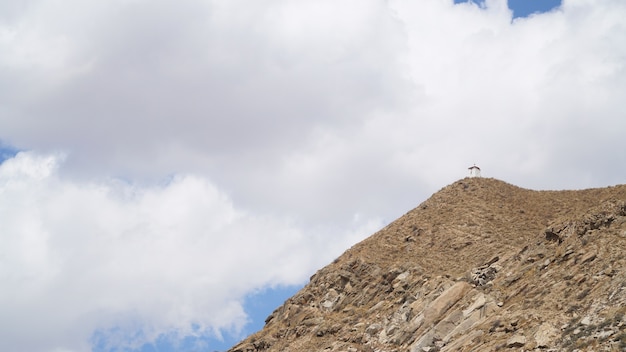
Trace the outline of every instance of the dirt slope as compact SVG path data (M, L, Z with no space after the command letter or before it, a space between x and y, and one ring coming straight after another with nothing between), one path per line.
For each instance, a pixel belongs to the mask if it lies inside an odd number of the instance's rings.
M573 191L534 191L520 188L495 179L467 178L445 187L419 206L352 248L313 276L309 284L269 315L264 328L232 348L232 352L255 351L412 351L626 351L626 185L605 188Z

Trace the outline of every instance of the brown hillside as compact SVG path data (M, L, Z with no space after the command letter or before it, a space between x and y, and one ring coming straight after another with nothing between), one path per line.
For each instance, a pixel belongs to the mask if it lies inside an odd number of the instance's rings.
M495 179L467 178L445 187L419 206L352 248L312 277L310 283L270 315L263 329L232 348L231 352L256 351L381 351L492 351L503 350L528 351L626 351L626 201L626 185L605 188L571 191L534 191L520 188Z

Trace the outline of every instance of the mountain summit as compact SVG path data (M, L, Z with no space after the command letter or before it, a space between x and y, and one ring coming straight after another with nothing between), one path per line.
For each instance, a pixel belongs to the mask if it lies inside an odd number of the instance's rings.
M523 189L495 179L481 178L465 178L445 187L420 205L349 250L312 276L310 282L269 316L264 328L232 348L229 352L274 351L416 352L449 351L626 351L626 185L594 189L566 191L538 191Z

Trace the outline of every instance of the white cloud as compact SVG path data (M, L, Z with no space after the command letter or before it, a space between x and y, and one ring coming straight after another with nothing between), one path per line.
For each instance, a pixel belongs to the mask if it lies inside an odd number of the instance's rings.
M2 256L0 270L16 289L2 293L1 316L21 316L19 322L0 320L13 344L29 335L34 351L77 346L97 328L148 323L157 331L188 328L193 322L208 330L239 325L245 319L237 298L260 286L299 282L325 261L316 252L326 253L329 260L346 247L406 211L443 186L465 175L467 166L478 162L484 173L529 188L592 187L624 182L626 156L620 150L626 125L622 103L626 92L626 6L622 0L566 0L554 11L513 20L504 0L486 0L483 5L434 0L300 1L269 0L249 1L72 1L36 0L25 2L9 1L0 5L0 140L24 150L32 150L2 164ZM174 175L169 183L159 184L165 175ZM68 155L64 159L50 152L61 150Z
M483 11L473 4L450 5L443 2L429 2L425 5L398 1L400 15L407 29L410 49L411 73L414 81L425 88L426 103L419 105L417 111L421 116L411 124L412 130L424 129L430 132L430 138L423 143L446 164L437 164L434 157L426 158L441 171L436 174L449 173L463 161L481 163L495 176L532 187L585 187L620 182L623 161L622 157L610 152L620 141L615 132L625 127L617 96L626 90L624 46L614 44L626 38L626 29L618 18L625 10L624 5L609 1L600 6L583 2L565 1L562 9L511 22L510 13L489 2ZM593 178L578 177L595 167ZM582 142L587 138L594 140L592 144ZM599 158L592 155L605 155Z
M340 251L337 245L304 233L284 220L248 214L235 208L231 200L204 178L191 175L175 177L166 184L152 187L131 185L114 180L98 183L74 183L59 177L60 157L20 153L0 165L0 220L3 225L0 248L0 277L5 287L0 294L0 315L12 318L2 321L0 344L3 350L45 351L55 347L86 351L89 337L95 331L113 331L120 338L142 331L141 343L173 330L182 336L201 333L219 333L219 329L238 329L247 321L240 302L247 291L268 285L301 283L320 263L316 253L326 253L323 260L329 260ZM347 234L346 239L336 239L340 247L354 238Z

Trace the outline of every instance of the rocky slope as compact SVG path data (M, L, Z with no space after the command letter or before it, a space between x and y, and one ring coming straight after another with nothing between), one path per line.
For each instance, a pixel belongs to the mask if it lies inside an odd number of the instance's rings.
M231 352L258 351L387 351L619 351L626 351L626 185L605 188L573 191L535 191L523 189L495 179L468 178L447 186L416 208L349 250L311 277L310 283L270 315L264 328L232 348Z

